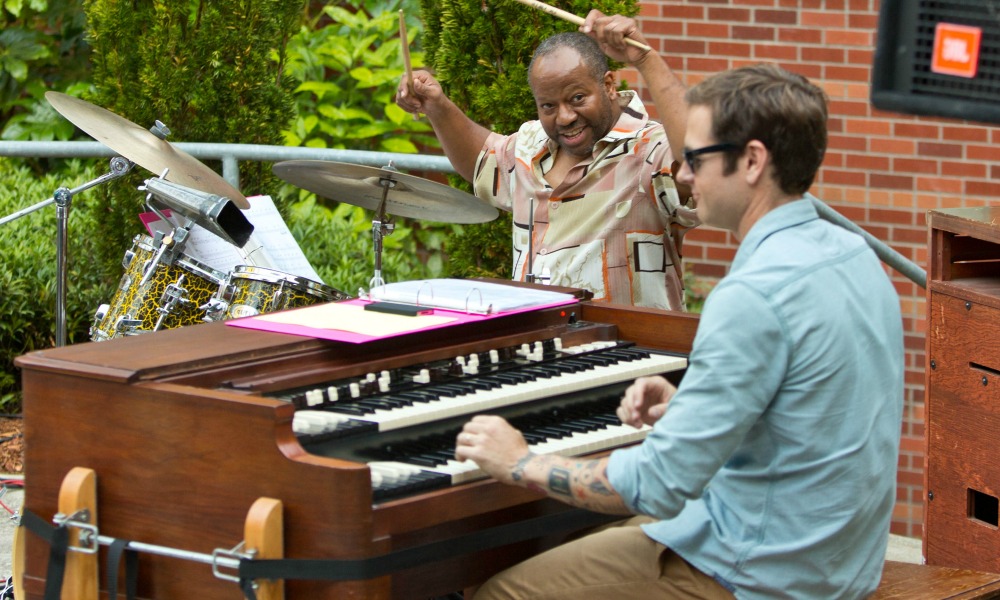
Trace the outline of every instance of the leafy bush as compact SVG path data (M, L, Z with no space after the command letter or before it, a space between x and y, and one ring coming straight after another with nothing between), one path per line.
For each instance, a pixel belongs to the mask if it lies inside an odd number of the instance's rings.
M19 381L13 365L14 358L24 353L54 345L56 328L57 236L58 222L54 203L0 226L0 247L4 248L5 258L0 264L0 312L4 316L0 321L0 413L19 412ZM91 194L82 193L72 199L67 221L67 287L66 291L67 343L87 341L93 315L98 306L110 297L103 288L91 261L94 240L101 230ZM63 172L38 178L26 167L0 158L0 214L6 216L51 198L60 186L72 189L95 178L95 172L82 166L79 161L70 161Z

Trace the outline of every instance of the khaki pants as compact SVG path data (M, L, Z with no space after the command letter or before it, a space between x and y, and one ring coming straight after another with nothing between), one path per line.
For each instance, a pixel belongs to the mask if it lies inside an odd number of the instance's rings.
M647 517L635 517L607 526L527 560L496 575L476 591L474 600L514 599L519 600L612 600L656 598L694 600L733 600L733 595L715 580L694 568L671 550L649 538L637 525L653 521Z

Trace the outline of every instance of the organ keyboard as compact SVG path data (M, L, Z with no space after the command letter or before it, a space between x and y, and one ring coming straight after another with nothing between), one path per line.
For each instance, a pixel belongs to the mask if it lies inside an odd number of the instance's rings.
M455 434L471 415L488 412L509 418L537 451L582 456L641 441L646 431L620 426L613 414L622 392L636 376L658 373L680 374L698 320L692 315L586 303L510 316L357 346L226 326L221 322L31 353L17 359L23 373L26 455L26 509L47 519L54 514L61 477L76 465L96 470L101 534L207 553L239 543L246 509L259 497L280 498L284 507L285 556L290 558L363 559L567 510L565 506L523 489L504 486L484 476L473 464L453 461ZM292 580L285 583L289 597L423 598L461 589L556 541L541 530L537 539L507 547L484 549L376 578L351 581ZM202 566L157 556L139 556L139 597L180 598L197 589L199 598L240 598L238 587L216 579ZM27 598L42 598L48 548L28 535L25 583Z

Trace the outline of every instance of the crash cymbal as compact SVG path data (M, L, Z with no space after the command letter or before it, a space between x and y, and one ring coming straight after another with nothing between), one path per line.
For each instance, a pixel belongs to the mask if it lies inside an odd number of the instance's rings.
M226 197L243 210L250 207L245 196L209 167L149 131L114 113L80 99L58 92L50 91L45 94L46 98L55 109L71 122L96 140L101 142L124 157L160 176L167 169L166 180L200 191Z
M383 196L384 182L389 184L385 208L386 214L421 220L463 224L490 222L498 216L498 210L472 195L449 186L418 177L401 173L392 169L317 160L296 160L277 163L273 167L274 174L289 183L328 199L376 211Z

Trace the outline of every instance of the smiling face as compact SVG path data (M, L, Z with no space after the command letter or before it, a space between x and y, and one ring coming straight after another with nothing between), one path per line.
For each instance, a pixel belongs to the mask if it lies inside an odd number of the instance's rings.
M575 157L584 158L590 155L596 142L608 133L620 115L621 110L617 102L613 74L608 71L600 82L595 79L577 51L568 47L562 47L537 60L529 73L529 80L534 96L539 119L546 133L564 150Z

